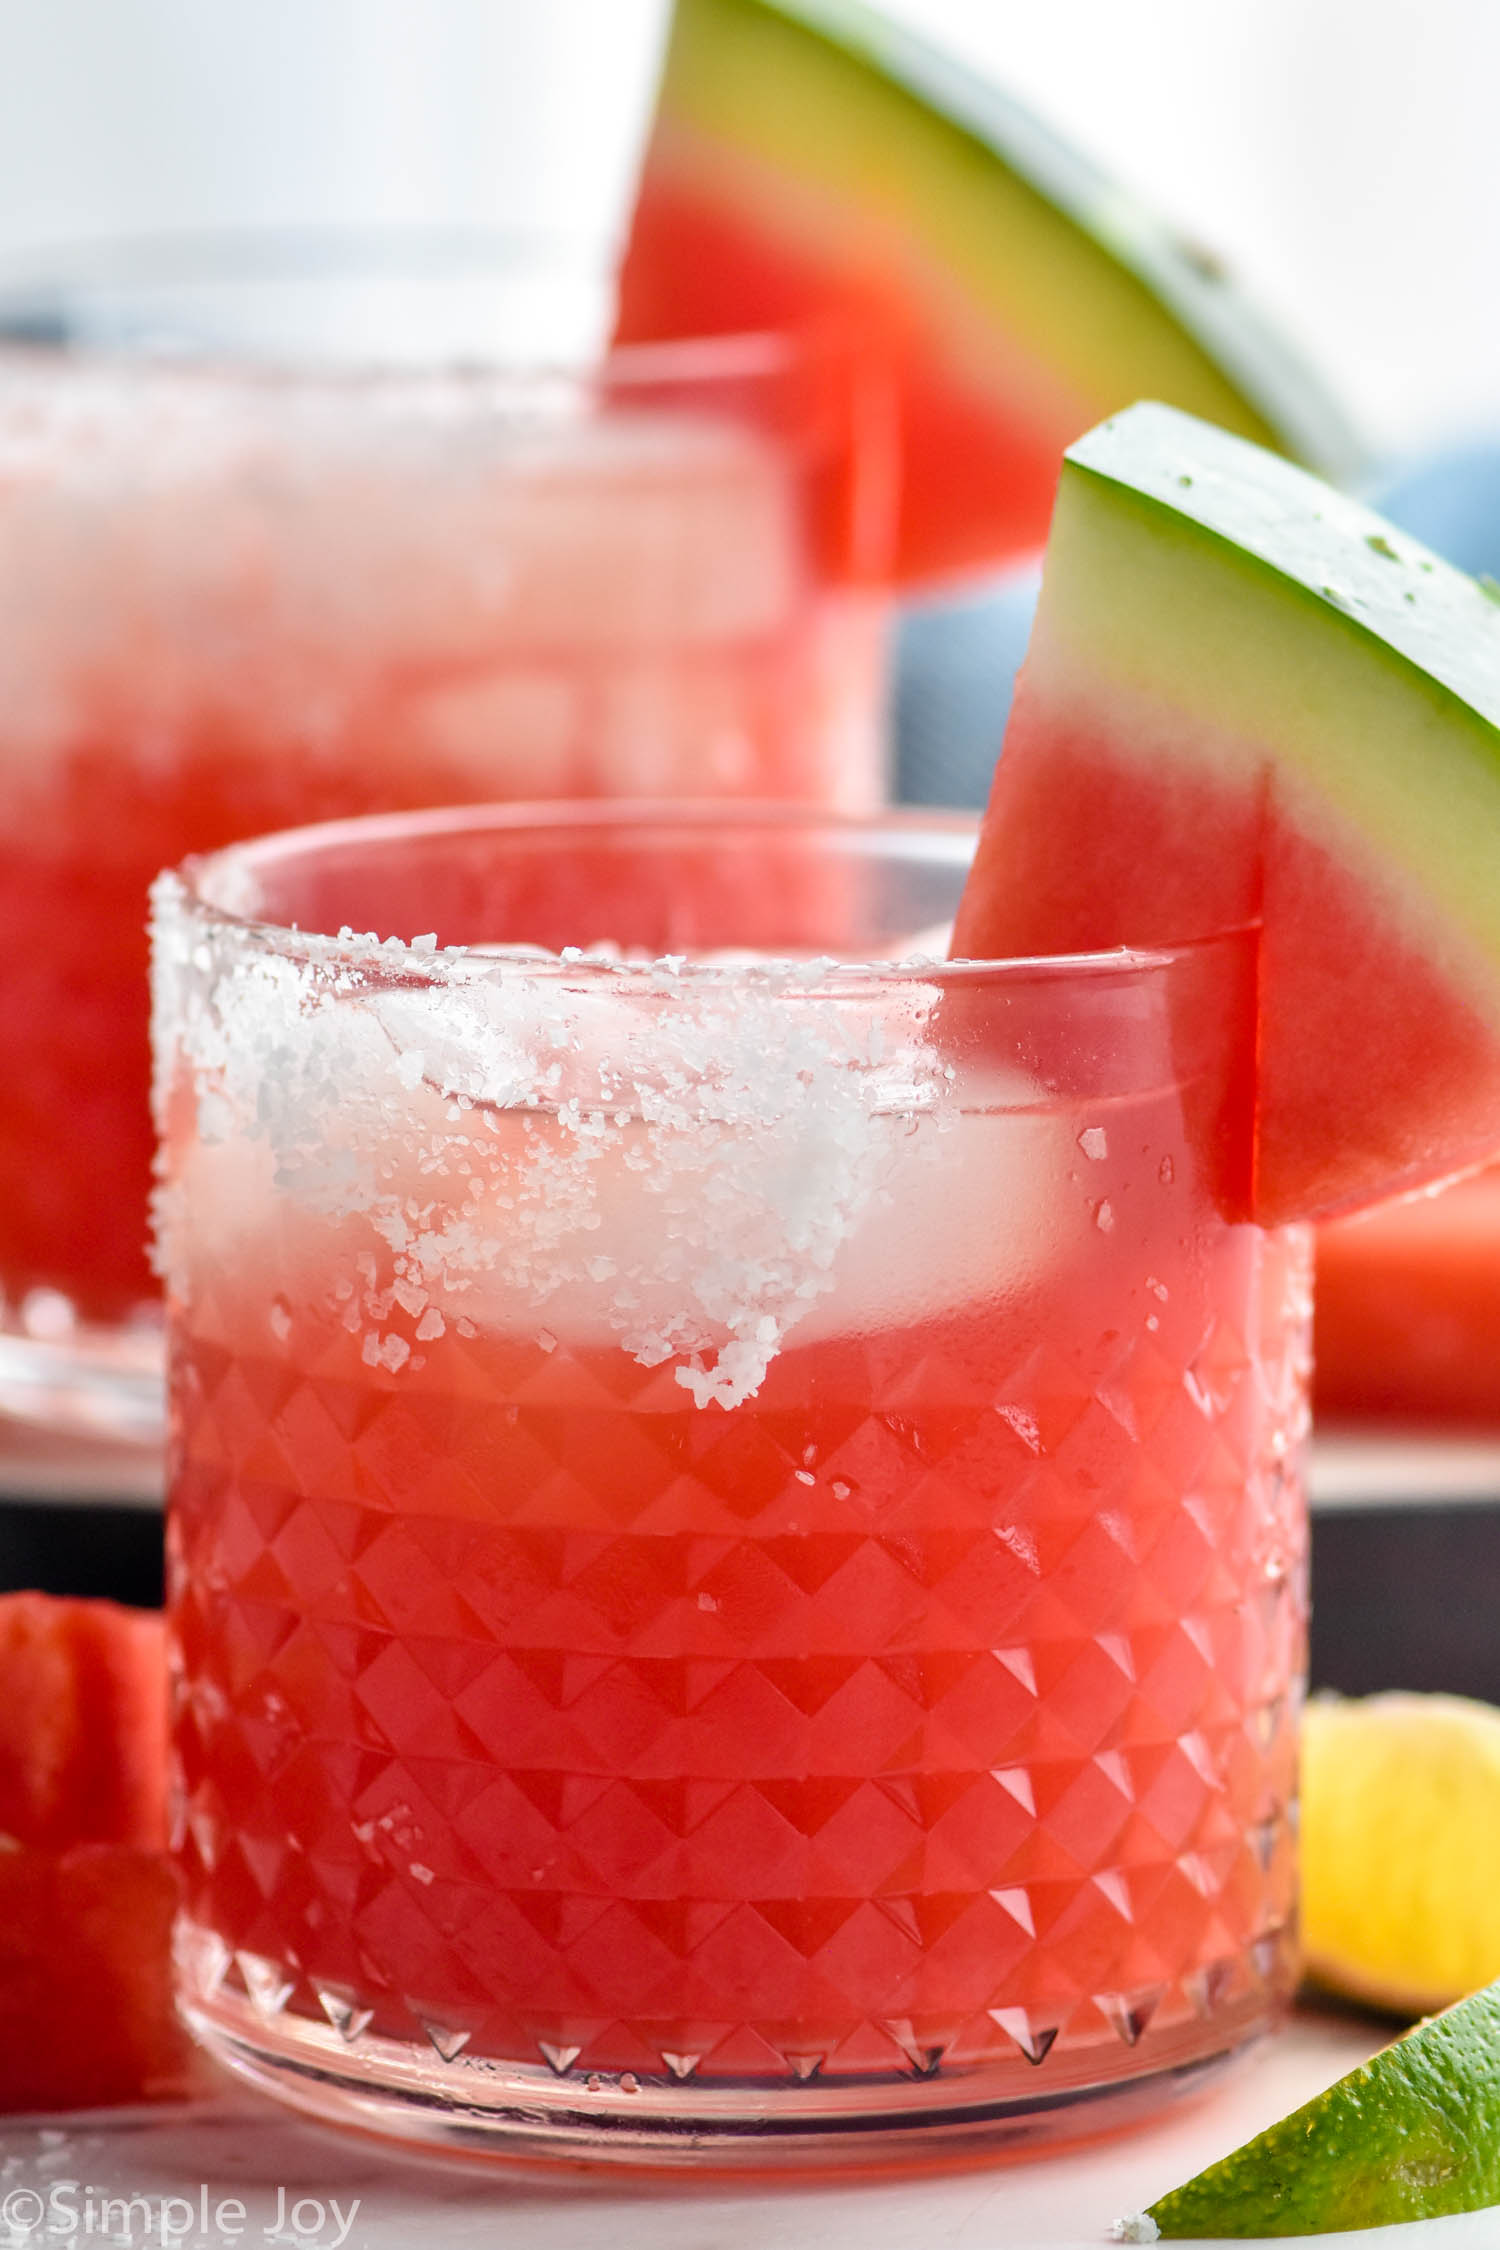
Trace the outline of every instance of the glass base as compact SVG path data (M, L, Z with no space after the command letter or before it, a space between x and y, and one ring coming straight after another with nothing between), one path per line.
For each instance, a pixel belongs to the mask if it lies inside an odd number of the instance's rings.
M222 1989L212 2000L182 2003L184 2021L213 2058L249 2085L320 2121L431 2149L525 2161L591 2161L623 2166L743 2170L836 2166L847 2171L901 2168L1028 2151L1149 2122L1168 2104L1196 2092L1271 2027L1265 2008L1213 2027L1213 2045L1203 2052L1204 2025L1125 2075L1090 2076L1082 2057L1052 2085L1025 2064L993 2063L924 2075L771 2080L693 2077L689 2082L541 2067L482 2056L442 2056L435 2047L326 2026L286 2012L271 2020L251 2002Z
M8 1309L0 1317L0 1413L55 1433L81 1439L102 1439L158 1452L165 1438L162 1334L159 1320L147 1315L118 1326L95 1326L76 1321L66 1299L49 1291L36 1291L18 1310Z

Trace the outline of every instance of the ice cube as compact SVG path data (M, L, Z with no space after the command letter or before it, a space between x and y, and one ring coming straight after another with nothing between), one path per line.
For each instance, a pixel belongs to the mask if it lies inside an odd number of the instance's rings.
M994 1063L956 1094L939 1049L922 1036L932 991L914 984L851 1002L848 988L790 968L761 977L633 976L507 974L443 956L434 990L411 983L324 997L315 1010L285 977L250 989L235 1036L206 1056L226 1072L213 1098L214 1139L177 1149L168 1257L205 1276L255 1271L270 1248L283 1290L346 1306L383 1366L392 1366L390 1308L411 1304L506 1335L552 1334L577 1347L621 1347L647 1366L677 1358L680 1378L700 1403L750 1397L785 1346L891 1329L993 1302L1037 1281L1086 1228L1088 1207L1069 1188L1077 1119L1049 1107L1024 1071ZM272 1099L254 1077L276 1068Z

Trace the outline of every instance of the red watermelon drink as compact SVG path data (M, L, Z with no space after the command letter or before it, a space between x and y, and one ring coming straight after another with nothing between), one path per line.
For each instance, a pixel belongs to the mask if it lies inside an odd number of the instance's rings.
M1246 1133L1254 933L1082 959L897 965L953 912L973 840L958 823L735 811L575 809L355 822L231 850L162 882L157 897L159 1240L168 1294L181 2002L209 2047L257 2082L327 2116L406 2135L659 2161L907 2154L972 2136L1055 2134L1159 2097L1266 2026L1293 1981L1291 1810L1303 1624L1304 1234L1244 1224L1226 1201Z
M141 1431L159 1429L159 1365L144 1244L150 1155L144 929L147 887L160 866L247 834L333 814L519 795L772 795L858 809L880 801L882 773L879 462L855 446L851 369L833 353L744 338L619 355L597 379L413 376L296 378L27 354L0 363L0 1024L8 1060L0 1095L0 1405Z

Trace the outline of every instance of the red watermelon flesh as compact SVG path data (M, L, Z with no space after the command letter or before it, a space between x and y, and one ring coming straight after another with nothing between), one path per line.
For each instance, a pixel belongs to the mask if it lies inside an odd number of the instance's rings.
M61 1600L25 1592L0 1598L0 2109L13 2112L119 2104L183 2094L192 2082L192 2053L174 2014L169 1950L178 1884L166 1851L166 1681L161 1618L103 1602Z
M12 2113L109 2106L180 2097L192 2089L192 2052L173 2010L170 1975L171 1936L178 1895L174 1873L163 1854L121 1845L81 1845L64 1851L21 1850L0 1857L0 2110Z
M622 343L687 334L716 335L755 326L818 331L834 313L877 360L899 399L901 478L899 576L918 585L1038 547L1045 536L1063 446L1089 418L1088 405L1060 389L1029 406L966 384L932 352L895 280L867 270L834 275L825 259L762 232L745 214L755 207L749 184L717 201L704 196L702 162L679 158L681 177L662 151L640 186L630 252L622 269L618 337Z
M954 942L963 955L1176 943L1249 919L1260 922L1251 1210L1263 1223L1332 1215L1480 1163L1500 1146L1500 610L1473 583L1285 462L1162 407L1137 407L1106 424L1067 454L1036 623Z
M1216 263L1178 240L1016 103L899 25L848 0L677 0L659 99L620 280L617 338L628 343L842 320L877 346L895 380L903 465L898 573L906 581L925 581L1041 544L1063 446L1103 414L1143 394L1164 397L1339 475L1356 465L1357 449L1337 408L1238 296Z
M115 1844L165 1849L167 1718L162 1617L103 1601L59 1600L33 1592L0 1596L0 1833L29 1848L60 1849L81 1844Z
M1324 1419L1500 1429L1500 1171L1490 1170L1434 1194L1410 1198L1320 1229L1317 1252L1315 1408Z

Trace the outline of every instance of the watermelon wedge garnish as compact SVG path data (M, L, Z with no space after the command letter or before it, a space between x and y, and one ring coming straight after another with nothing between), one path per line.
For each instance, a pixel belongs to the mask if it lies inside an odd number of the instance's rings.
M1046 559L1041 598L954 943L962 955L1160 944L1255 919L1260 923L1251 1212L1264 1223L1334 1214L1466 1169L1500 1150L1500 610L1487 591L1357 504L1273 455L1161 405L1139 405L1105 423L1067 452Z
M620 285L618 337L633 342L849 318L878 337L897 377L904 467L899 566L905 580L927 580L1042 543L1063 447L1101 417L1140 396L1162 397L1337 476L1349 470L1355 451L1340 414L1202 253L1181 243L1025 111L918 37L847 0L679 0Z

